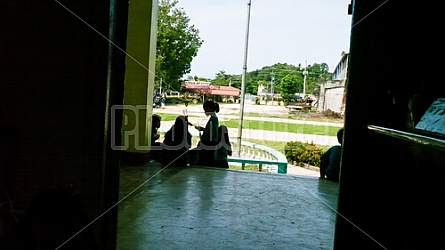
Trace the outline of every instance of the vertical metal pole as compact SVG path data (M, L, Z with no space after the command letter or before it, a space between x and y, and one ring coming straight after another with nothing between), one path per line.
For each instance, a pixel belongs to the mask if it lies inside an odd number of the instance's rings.
M303 88L303 98L305 98L306 92L306 78L308 73L307 68L307 59L305 62L305 68L303 72L304 77Z
M271 87L272 101L272 105L274 105L274 82L275 78L274 80L274 74L272 69L271 78Z
M242 156L241 155L241 140L242 136L243 118L244 111L245 93L246 78L247 64L248 46L249 30L250 22L250 18L251 0L249 0L247 4L248 5L247 16L247 24L245 42L245 48L244 59L242 75L241 97L240 106L240 112L238 130L238 157Z

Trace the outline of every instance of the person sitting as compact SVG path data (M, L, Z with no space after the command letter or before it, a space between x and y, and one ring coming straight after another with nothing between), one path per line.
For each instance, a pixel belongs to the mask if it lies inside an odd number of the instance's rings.
M151 145L154 146L159 146L160 144L161 143L156 141L160 138L160 133L159 135L158 130L159 129L161 125L161 121L162 119L159 115L155 114L153 114L152 117L152 130Z
M320 178L325 178L329 180L335 181L339 181L340 170L341 158L343 139L343 133L344 129L342 128L337 131L337 139L340 145L335 145L329 148L326 152L322 154L320 160L321 160L320 165Z
M155 114L153 114L152 117L152 121L151 140L151 144L150 157L153 159L158 160L160 156L161 144L159 141L156 141L160 138L160 134L158 132L159 127L160 128L162 119L159 115Z
M212 166L214 162L214 154L215 146L217 143L217 130L219 126L219 120L216 114L219 112L219 104L214 102L210 99L204 102L203 107L205 113L209 118L207 122L205 127L195 126L195 127L199 132L200 140L198 143L196 150L198 150L198 158L197 165L206 166Z
M188 129L188 124L185 116L179 115L175 120L175 122L170 129L166 132L164 136L162 153L161 162L165 165L182 167L187 166L190 162L189 150L191 146L192 140L192 136Z
M231 144L229 138L228 130L227 126L223 125L222 125L218 127L218 136L216 148L215 153L215 158L214 167L225 168L229 168L227 158L232 155L232 149Z

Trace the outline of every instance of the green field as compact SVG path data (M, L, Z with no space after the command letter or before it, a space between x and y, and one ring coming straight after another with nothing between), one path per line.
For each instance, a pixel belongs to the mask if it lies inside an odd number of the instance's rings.
M294 133L311 134L322 135L335 136L339 128L338 126L315 125L311 124L293 124L295 123L280 122L264 121L250 120L246 116L243 122L243 129L264 130L270 131L285 132ZM238 128L238 119L231 119L220 122L225 125L229 128ZM162 117L162 121L172 121L176 119L177 115L175 114L163 113L158 114Z

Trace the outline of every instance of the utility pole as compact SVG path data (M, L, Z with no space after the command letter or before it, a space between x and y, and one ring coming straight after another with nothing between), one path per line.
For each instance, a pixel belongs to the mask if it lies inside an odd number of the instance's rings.
M245 47L244 60L242 76L241 97L240 108L240 112L238 128L238 139L237 137L238 145L238 157L242 156L241 155L241 140L242 136L243 118L244 111L245 93L246 78L247 66L248 44L249 34L250 18L251 0L249 0L247 4L248 5L247 16L247 24L245 42Z
M271 78L271 86L272 102L272 106L274 103L274 74L272 69Z
M305 68L303 72L304 77L303 88L303 98L305 98L306 92L306 78L308 73L307 68L307 59L305 62Z

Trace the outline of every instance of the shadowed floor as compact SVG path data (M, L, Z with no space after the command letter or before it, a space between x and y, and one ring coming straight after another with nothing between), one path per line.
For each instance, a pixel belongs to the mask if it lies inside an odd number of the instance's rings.
M158 249L332 249L336 216L335 212L338 195L338 183L313 177L279 174L196 167L179 168L162 168L157 162L151 162L144 166L121 166L120 199L124 199L119 205L117 250Z

